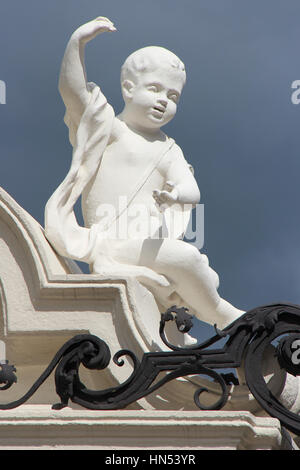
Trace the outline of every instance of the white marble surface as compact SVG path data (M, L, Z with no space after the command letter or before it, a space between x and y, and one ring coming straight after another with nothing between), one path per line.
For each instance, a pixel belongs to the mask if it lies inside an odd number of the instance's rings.
M280 450L283 441L279 421L273 418L264 418L254 417L250 412L230 412L202 411L192 412L152 411L93 411L64 409L60 411L53 411L47 406L41 405L31 406L27 405L15 410L0 412L0 449L67 450L110 450L118 449L131 450L135 449L164 450L198 450Z

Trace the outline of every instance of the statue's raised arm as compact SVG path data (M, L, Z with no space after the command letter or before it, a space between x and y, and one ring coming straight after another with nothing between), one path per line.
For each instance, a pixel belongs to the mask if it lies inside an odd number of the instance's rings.
M99 17L79 27L72 35L69 41L63 58L59 83L59 90L66 107L65 121L69 129L69 135L73 150L72 160L69 172L48 201L45 210L45 232L48 239L62 255L88 262L97 232L80 226L77 222L73 209L77 200L86 186L97 171L111 133L114 120L114 112L101 92L100 88L87 82L84 61L84 48L86 43L102 32L116 30L111 21L103 17Z
M82 115L90 99L90 94L88 86L85 66L84 55L85 45L98 35L104 32L112 32L116 30L112 22L107 18L100 16L80 26L72 35L67 45L63 59L61 69L59 81L59 90L67 110L71 116L77 127Z

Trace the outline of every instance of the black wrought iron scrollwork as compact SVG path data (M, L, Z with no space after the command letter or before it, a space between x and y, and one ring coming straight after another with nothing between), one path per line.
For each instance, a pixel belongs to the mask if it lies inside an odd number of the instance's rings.
M214 404L209 406L201 404L200 397L201 393L209 391L206 387L201 387L195 392L194 397L195 404L202 410L219 410L223 408L226 403L228 399L229 393L228 385L223 375L218 373L212 369L207 369L203 367L199 370L199 374L203 375L207 375L214 379L214 381L218 382L221 388L222 393L220 397Z
M0 390L6 390L10 388L13 384L17 382L17 378L14 372L16 372L16 369L14 365L10 365L7 360L4 362L0 363L0 384L4 384L0 386Z
M247 385L255 398L270 415L279 419L284 427L296 434L300 434L300 417L286 408L270 391L264 379L262 368L265 350L272 344L280 367L294 376L300 375L300 306L291 304L274 304L257 308L247 312L225 329L219 330L215 325L215 334L200 344L184 347L173 345L167 339L165 332L166 322L175 321L179 331L186 333L192 326L192 318L185 307L172 307L162 314L159 330L161 338L169 350L161 352L145 353L140 361L131 350L119 350L111 360L121 368L125 357L133 363L133 371L126 381L118 386L96 391L87 389L78 376L80 364L89 369L103 370L109 365L111 358L110 349L104 341L94 335L77 335L62 346L44 372L25 395L16 401L0 405L0 409L10 409L21 405L30 398L55 368L56 391L61 401L52 407L58 410L68 405L69 400L86 408L99 410L124 408L130 404L152 393L171 380L191 375L206 375L220 386L220 396L210 407L201 403L201 394L208 390L203 387L195 391L194 398L196 406L201 409L222 409L228 400L230 384L238 385L238 380L234 372L224 373L223 369L237 369L243 363ZM16 380L14 367L3 363L0 367L0 384L5 384L0 389L8 388ZM222 338L224 346L211 348Z
M260 333L255 335L247 349L247 353L245 357L245 372L247 384L251 392L262 407L266 411L272 416L280 420L284 427L298 435L300 434L300 417L286 408L269 390L262 374L262 368L264 353L271 343L278 342L275 353L281 368L296 376L300 374L297 349L300 345L300 307L296 305L279 305L261 308L260 316L265 318L265 323L268 328L261 328ZM294 344L299 341L298 347Z

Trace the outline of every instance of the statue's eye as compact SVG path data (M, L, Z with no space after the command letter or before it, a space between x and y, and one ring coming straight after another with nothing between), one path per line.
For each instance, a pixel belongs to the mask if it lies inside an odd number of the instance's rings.
M149 91L155 92L155 93L159 91L158 88L158 86L156 85L149 85L148 88Z
M176 103L178 102L179 96L175 93L173 93L169 95L169 99L170 99Z

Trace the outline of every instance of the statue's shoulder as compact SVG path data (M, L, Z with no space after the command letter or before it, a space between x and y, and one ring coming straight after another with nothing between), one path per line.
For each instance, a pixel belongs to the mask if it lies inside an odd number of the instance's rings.
M169 147L169 151L167 154L168 157L173 160L178 158L180 160L185 159L183 152L180 146L176 143L175 139L174 139L170 137L165 134L166 140L166 142Z
M113 122L113 124L110 139L110 143L112 143L114 141L120 140L121 136L123 136L126 132L127 128L124 122L117 116L115 116Z

